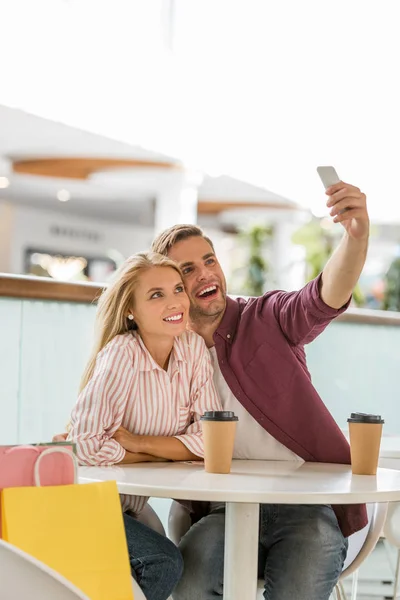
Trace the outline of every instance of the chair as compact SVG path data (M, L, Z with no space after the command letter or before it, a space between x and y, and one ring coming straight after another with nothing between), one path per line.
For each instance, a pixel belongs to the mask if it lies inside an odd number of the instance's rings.
M134 600L146 600L146 598L144 594L139 586L133 578L132 580L132 584L133 590Z
M386 521L384 527L384 535L389 543L397 548L397 557L395 571L395 575L393 593L393 599L395 600L398 595L398 584L400 576L400 503L394 502L389 504L389 506Z
M385 503L367 505L369 523L367 527L350 538L348 553L336 592L337 600L346 600L346 595L341 581L353 573L353 580L351 600L356 600L358 581L358 570L361 564L371 553L375 547L382 532L386 517L388 505ZM170 509L168 524L168 534L170 539L177 545L190 526L190 517L187 509L174 500ZM257 600L263 600L264 581L259 580L258 585ZM400 536L398 543L400 546Z
M0 580L1 584L0 593L1 600L44 600L80 600L90 600L84 593L61 575L43 563L14 546L0 539Z
M68 580L45 564L16 547L0 539L0 596L1 600L46 600L91 600L86 595ZM135 600L147 600L134 579L132 580L133 593Z
M148 502L145 506L137 518L139 522L149 527L161 535L166 536L166 533L161 521L156 513Z

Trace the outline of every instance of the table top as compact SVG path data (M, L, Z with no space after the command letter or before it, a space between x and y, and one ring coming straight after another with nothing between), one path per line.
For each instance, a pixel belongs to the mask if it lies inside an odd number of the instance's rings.
M79 467L79 482L84 483L111 480L116 480L119 492L124 494L177 499L256 503L307 504L350 504L364 502L377 502L400 501L400 471L380 468L376 476L366 476L352 475L350 466L333 464L244 460L233 460L231 474L223 475L205 473L203 463L142 463L131 465L104 467Z

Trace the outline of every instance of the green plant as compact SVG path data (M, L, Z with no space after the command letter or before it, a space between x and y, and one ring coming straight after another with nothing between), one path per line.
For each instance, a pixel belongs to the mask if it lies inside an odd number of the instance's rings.
M392 262L385 276L385 280L386 284L382 306L382 310L400 311L400 257L396 257Z
M306 254L305 257L307 271L306 274L306 280L308 281L318 276L325 265L334 248L334 237L330 230L322 228L319 220L314 219L303 226L292 235L292 243L304 246Z
M322 227L319 219L313 219L294 233L292 237L292 242L296 244L301 245L305 248L306 254L305 258L307 267L306 281L313 279L321 273L325 265L335 248L337 239L337 230L334 226ZM361 307L365 304L365 298L358 283L353 291L353 299L356 306Z
M259 225L254 225L243 231L239 234L240 238L248 248L249 254L248 262L245 269L245 275L242 292L247 295L254 296L259 296L263 294L265 285L270 268L269 263L263 255L263 251L265 244L273 235L273 228L269 226Z

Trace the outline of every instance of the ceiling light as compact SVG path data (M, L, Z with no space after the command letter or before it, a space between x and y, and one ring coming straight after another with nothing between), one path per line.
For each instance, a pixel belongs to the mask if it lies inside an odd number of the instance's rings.
M10 184L9 179L7 177L1 176L0 179L0 189L4 189L8 187Z
M57 197L60 202L66 202L70 200L71 196L70 192L69 191L65 189L62 189L57 192Z

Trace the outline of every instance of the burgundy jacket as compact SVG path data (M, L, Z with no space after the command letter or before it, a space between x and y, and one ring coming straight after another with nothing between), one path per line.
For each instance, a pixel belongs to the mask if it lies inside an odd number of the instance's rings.
M348 442L313 386L306 364L304 345L314 340L334 318L346 309L348 305L337 311L327 306L320 297L320 275L299 291L291 292L273 291L249 300L227 298L226 310L220 325L213 335L220 368L225 380L236 398L267 432L305 461L350 464L350 454ZM366 526L368 521L365 505L334 505L334 510L343 535L347 537Z

